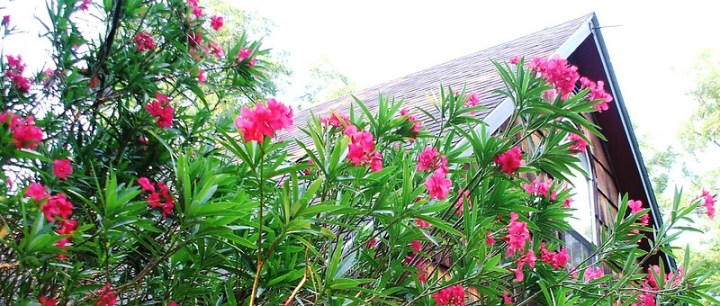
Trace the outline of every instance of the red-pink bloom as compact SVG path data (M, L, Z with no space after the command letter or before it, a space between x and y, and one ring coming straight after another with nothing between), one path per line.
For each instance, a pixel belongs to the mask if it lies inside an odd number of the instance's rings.
M418 163L416 167L416 171L429 171L433 169L438 160L439 154L436 148L429 146L418 155Z
M192 10L192 14L197 18L199 18L203 16L203 12L201 8L199 7L198 0L188 0L188 5Z
M56 232L60 235L68 235L73 233L76 229L78 224L78 220L62 220L58 222L60 226L60 228Z
M327 117L321 117L320 120L321 123L327 125L335 127L345 127L351 125L348 115L344 115L333 112Z
M6 26L4 27L9 27L10 23L11 17L10 15L5 15L4 17L3 15L2 21L2 25Z
M114 290L111 289L112 285L108 281L108 283L98 290L97 294L99 297L94 306L114 306L117 302L117 296Z
M367 242L367 248L372 248L378 244L378 239L376 238L373 239Z
M383 167L382 160L382 156L379 152L375 152L372 156L370 163L370 171L372 172L376 172L381 171Z
M148 50L154 50L155 47L153 39L148 32L138 32L135 37L134 40L136 44L136 49L138 52L142 52Z
M589 88L590 90L587 97L590 100L599 100L598 104L592 106L599 112L603 112L609 108L608 103L613 101L613 97L608 93L604 90L604 81L599 81L596 83L584 77L580 78L581 87L582 89Z
M571 150L579 152L583 152L587 149L588 144L582 137L576 134L572 133L568 135L568 140L572 143L569 148Z
M702 203L706 208L706 212L710 219L714 219L715 211L714 205L715 203L714 195L709 192L710 191L704 190L703 189L701 196L703 199L703 203Z
M411 123L413 124L410 130L412 133L409 138L416 139L423 125L423 123L419 120L417 116L411 115L409 115L409 111L406 109L402 109L400 110L400 114L401 116L405 116L407 115L405 122Z
M51 298L47 298L47 297L42 296L38 298L38 302L43 306L56 306L57 304L56 300Z
M643 203L639 200L628 200L628 206L631 210L631 214L636 214L640 212L643 208ZM637 218L637 220L644 226L647 226L649 223L649 216L647 213Z
M519 215L514 212L510 212L510 222L508 226L508 234L503 240L507 241L508 246L507 255L512 257L516 252L521 253L524 251L526 245L526 241L530 238L530 234L527 228L527 223L518 221Z
M211 26L215 31L219 31L222 26L224 25L224 21L223 17L219 16L212 16L211 19Z
M243 46L242 45L237 55L237 61L240 62L241 62L251 57L253 50L251 49L247 49Z
M528 64L531 70L539 73L558 91L561 96L561 100L565 100L573 91L576 83L580 77L577 71L577 67L573 65L569 65L568 61L555 56L554 58L548 59L539 57L537 58L533 58Z
M20 55L15 56L11 55L7 55L6 57L8 64L10 68L15 70L20 73L24 72L24 70L26 66L22 61L22 56Z
M600 267L592 268L594 267L589 267L584 271L584 276L585 282L590 282L596 279L598 279L604 276L604 272Z
M145 105L145 108L151 116L156 117L157 123L159 127L164 128L168 128L172 126L172 121L174 118L174 109L169 103L169 98L161 93L156 93L156 99L152 100L151 103Z
M557 192L551 189L553 180L539 181L541 180L536 178L533 182L533 184L523 184L523 187L528 194L535 196L539 196L547 198L553 201L557 199Z
M524 275L523 268L525 264L525 262L523 261L518 261L517 264L516 268L510 268L509 270L513 272L515 276L516 277L512 280L515 282L522 282L524 279Z
M522 157L522 153L520 147L514 147L509 150L496 156L494 161L497 165L501 166L501 172L504 172L511 176L512 176L515 171L520 168L520 165Z
M503 303L506 304L512 304L513 302L513 300L508 291L503 291Z
M431 199L444 200L449 193L452 185L452 181L445 176L448 174L441 169L436 169L427 179L424 184L428 192Z
M256 58L251 58L248 62L248 66L250 67L254 67L256 63Z
M454 285L443 289L433 294L433 298L437 306L465 306L465 288L461 285Z
M149 180L147 177L140 177L138 180L138 184L142 187L143 191L155 192L155 188L154 186Z
M293 110L274 99L267 99L267 106L260 102L257 103L254 109L251 109L246 106L241 111L241 115L235 119L235 126L241 131L245 142L253 141L254 140L260 143L264 141L264 136L274 137L277 130L289 128L292 124Z
M418 240L413 240L411 243L411 249L412 249L417 252L421 251L422 249L422 245L420 241Z
M496 241L493 237L492 233L488 232L486 232L486 239L485 241L486 245L493 245L497 242Z
M29 197L33 199L38 202L39 202L48 196L48 194L45 186L39 183L33 182L28 187L25 193L24 194L25 197Z
M663 277L663 273L658 265L653 265L647 269L647 284L653 289L658 290L659 288L658 284L655 278L655 274L659 277Z
M431 226L432 225L428 222L424 220L417 218L415 218L415 222L418 227L422 228L426 228Z
M41 207L42 212L48 221L53 222L55 221L55 217L60 217L61 220L68 219L72 214L73 206L71 202L67 200L66 194L57 194L48 198L48 199Z
M207 79L207 73L204 69L200 68L199 68L197 77L199 85L200 84L204 84L204 83Z
M650 292L643 292L637 296L637 298L642 305L645 306L656 306L656 300L654 295Z
M546 249L543 242L540 247L541 259L542 261L550 265L555 269L564 268L567 264L569 260L569 256L567 252L566 248L562 248L557 252L551 252Z
M571 203L575 200L569 197L565 199L563 205L564 208L569 208L571 207Z
M210 52L217 58L224 56L224 52L222 46L216 43L212 43L209 47L210 47Z
M466 107L471 107L478 106L480 103L479 97L478 97L477 93L471 93L464 105Z
M520 55L516 55L511 58L510 57L509 63L515 65L517 65L522 57Z
M33 116L28 116L25 121L16 117L11 113L7 112L0 117L0 122L7 122L4 116L12 116L9 127L13 135L13 139L15 146L19 149L23 148L32 150L39 145L43 138L43 133L41 129L36 126Z
M178 305L175 301L171 301L168 305L169 306L177 306Z
M53 174L59 178L62 179L66 179L69 175L73 173L73 170L71 165L71 161L68 159L61 159L63 160L56 159L53 163Z
M468 190L461 189L458 193L457 208L455 212L459 216L463 214L464 210L464 204L467 200L467 204L468 208L472 208L472 203L471 203Z

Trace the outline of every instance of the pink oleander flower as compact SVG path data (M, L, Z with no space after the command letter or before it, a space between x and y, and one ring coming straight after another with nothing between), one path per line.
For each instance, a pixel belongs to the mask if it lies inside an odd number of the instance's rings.
M220 57L224 56L224 52L222 46L217 43L213 43L209 45L210 49L210 53L214 55L217 58L222 58Z
M569 148L571 150L579 152L585 152L586 148L587 148L588 144L582 137L576 134L572 133L568 135L568 140L572 143Z
M53 163L53 174L59 178L62 179L66 179L69 175L73 173L73 170L71 165L71 161L68 159L61 159L63 160L56 159Z
M178 305L175 301L171 301L168 305L169 306L177 306Z
M224 21L223 17L219 16L212 16L211 19L211 26L215 31L219 31L222 27L224 25Z
M501 166L501 172L504 172L511 176L513 175L514 171L519 170L522 157L522 153L520 147L514 147L509 150L496 156L494 160L497 165Z
M251 57L253 50L251 49L247 49L243 46L242 45L237 55L237 61L240 62L241 62Z
M704 190L703 189L701 196L703 199L703 203L702 203L706 208L706 212L710 219L714 219L715 211L714 205L715 203L714 195L709 192L710 191Z
M428 222L424 220L417 218L415 218L415 222L418 227L422 228L426 228L431 226L432 225Z
M72 215L73 205L67 198L65 194L55 194L57 195L50 196L46 202L40 206L43 213L47 220L51 222L55 222L57 216L62 220L66 220Z
M524 279L524 273L523 268L526 263L523 261L518 261L516 267L517 268L510 268L509 270L513 272L515 276L516 277L512 280L515 282L522 282Z
M410 248L417 252L418 252L422 250L422 245L420 241L418 240L413 240L411 243Z
M604 81L599 81L596 83L584 77L580 78L581 87L582 89L589 88L590 90L587 96L588 100L599 100L598 104L592 106L600 113L609 109L608 103L613 102L613 97L608 93L604 90Z
M497 242L496 241L493 236L491 232L486 232L486 239L485 241L486 245L493 245Z
M39 183L33 182L28 187L25 193L24 194L25 197L29 197L38 202L42 201L44 198L48 197L48 195L47 190L45 186Z
M256 58L251 58L248 62L248 67L254 67L256 63Z
M155 188L154 186L149 180L147 177L140 177L138 180L138 184L141 186L143 191L155 192Z
M0 124L8 124L10 130L13 138L13 142L17 149L28 149L32 150L39 145L43 137L43 131L35 125L34 117L28 116L25 121L15 115L11 112L7 111L0 115Z
M153 39L148 32L138 32L135 37L134 40L136 44L136 50L139 52L143 52L147 50L154 50L155 47Z
M513 302L513 300L508 291L503 291L503 303L506 304L512 304Z
M433 294L433 298L437 306L465 306L465 288L461 285L454 285L443 289Z
M382 156L379 152L375 152L372 156L370 163L370 171L372 172L376 172L381 171L383 167L382 160Z
M328 125L334 127L345 127L351 125L349 118L349 116L333 112L327 117L322 117L320 118L320 122L325 125Z
M419 134L421 128L422 128L423 124L418 118L418 117L413 115L409 115L409 111L406 109L401 109L400 111L400 115L403 116L407 116L405 122L411 123L413 124L410 129L412 133L409 138L416 139Z
M657 275L658 277L662 277L663 273L658 265L653 265L647 269L647 275L646 279L647 283L651 288L655 290L659 290L659 287L654 275Z
M452 185L452 181L445 176L448 174L441 169L436 169L427 179L424 184L428 192L431 199L444 200L449 193Z
M584 276L585 282L590 282L596 279L598 279L604 276L604 272L600 267L592 268L594 267L589 267L584 271Z
M160 208L163 218L173 214L173 210L175 205L174 198L170 194L169 189L165 183L161 182L157 182L157 191L154 186L147 177L142 177L138 179L138 183L142 188L144 192L148 192L150 193L147 198L149 208Z
M526 192L531 195L536 196L540 196L548 199L554 202L557 198L557 192L551 189L553 180L540 181L537 177L533 182L533 184L524 184L522 185Z
M77 228L78 224L78 220L62 220L60 221L59 222L60 228L57 230L57 234L62 235L69 235L73 233Z
M3 15L2 21L2 25L6 26L4 27L9 27L11 19L11 16L9 15L5 15L4 17Z
M509 63L513 65L517 65L522 57L523 56L517 55L516 55L511 58L510 57Z
M473 93L471 94L470 94L467 100L464 104L463 106L466 107L472 107L480 105L480 100L477 94L478 93ZM470 113L473 114L474 112L474 111Z
M575 200L572 198L566 198L563 203L563 207L565 208L569 208L571 207L571 203Z
M108 283L98 290L97 294L99 297L94 306L114 306L117 302L117 296L114 290L111 289L112 285L108 281Z
M575 87L575 84L580 77L576 66L569 64L567 60L555 56L554 58L548 59L540 57L534 58L528 63L529 66L532 71L540 73L558 92L561 96L561 100L566 100L568 96L572 93Z
M22 56L20 55L15 56L11 55L6 55L7 62L11 69L15 70L20 73L23 73L26 66L24 63L23 65Z
M555 270L566 267L569 260L569 256L567 252L566 248L562 248L557 252L551 252L546 249L543 242L540 247L541 259L542 261L552 266Z
M472 208L472 204L470 200L470 196L468 190L461 189L458 193L457 208L455 212L459 216L463 215L464 209L464 204L467 200L467 204L468 208Z
M447 174L449 172L449 168L447 166L447 159L445 155L440 155L436 148L428 146L418 156L418 163L416 167L416 171L433 171L439 170Z
M272 98L267 100L267 106L261 102L256 103L254 110L245 106L241 111L240 116L236 118L235 125L242 133L245 142L249 142L254 140L261 144L264 140L265 136L274 137L276 132L281 129L286 129L290 128L293 122L292 118L293 114L293 110Z
M38 298L38 302L42 305L40 306L55 306L57 305L57 301L54 299L42 296Z
M514 212L510 212L510 222L508 226L508 235L502 239L508 244L507 257L513 256L516 252L521 253L525 251L526 241L530 238L530 234L527 228L527 223L518 221L519 215Z
M640 212L643 208L643 204L641 201L637 200L628 200L628 206L631 210L631 214L636 214ZM648 226L649 222L649 216L647 213L637 218L639 219L636 219L644 226Z
M654 295L650 292L643 292L637 296L638 301L644 306L656 306L656 300Z
M204 84L207 79L207 73L204 69L200 68L198 71L197 79L199 84Z
M152 117L156 117L157 123L159 127L164 128L170 128L172 125L172 121L174 118L174 108L169 104L170 100L168 97L160 93L156 93L156 99L152 100L151 103L145 105L146 110Z

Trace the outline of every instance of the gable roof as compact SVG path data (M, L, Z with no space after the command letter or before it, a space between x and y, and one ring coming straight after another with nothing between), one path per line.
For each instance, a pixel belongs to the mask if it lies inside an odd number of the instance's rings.
M354 96L363 101L371 112L377 112L379 94L403 100L406 107L424 123L428 133L438 133L439 123L428 120L426 115L413 109L420 108L436 115L427 94L436 93L440 85L450 86L455 90L460 90L465 86L466 92L475 92L486 108L477 115L483 119L490 113L505 99L493 90L503 87L503 82L492 61L507 60L516 55L522 55L527 58L540 57L548 57L557 52L566 41L582 26L589 23L594 13L539 31L475 53L471 54L389 81L355 92ZM326 117L334 111L343 114L347 114L353 99L349 94L324 103L318 104L297 113L294 120L305 123L311 119L311 114L321 117ZM296 132L294 136L300 141L307 144L312 143L311 139L302 132Z

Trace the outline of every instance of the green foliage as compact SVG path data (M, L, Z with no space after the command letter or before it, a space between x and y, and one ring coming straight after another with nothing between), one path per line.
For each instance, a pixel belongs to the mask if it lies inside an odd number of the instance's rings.
M684 273L661 264L659 273L646 269L648 259L660 252L672 253L669 246L681 230L694 230L680 225L701 203L697 200L681 208L679 192L666 223L654 231L640 221L649 210L631 211L624 197L614 220L604 228L592 255L570 268L566 263L554 267L545 253L560 254L571 211L563 204L574 192L563 184L575 170L583 172L567 138L570 133L602 136L587 114L598 101L589 99L587 89L565 99L541 97L551 87L547 80L520 64L496 64L506 86L497 92L514 101L515 109L506 128L491 133L474 113L483 107L466 107L469 93L442 86L435 97L435 114L422 110L441 133L413 133L414 121L401 112L402 100L380 96L376 113L357 98L348 120L331 125L314 116L295 125L312 139L309 143L265 137L263 142L249 141L220 110L241 97L249 99L262 95L272 67L267 61L269 52L243 32L225 46L226 55L219 58L204 53L197 35L210 42L214 36L183 1L105 1L99 21L109 30L96 40L78 29L74 16L82 13L73 1L51 2L48 37L53 41L56 72L50 80L25 94L6 78L1 82L3 111L12 111L23 119L34 113L45 135L39 147L19 149L13 143L19 135L11 119L0 124L0 155L4 173L15 185L2 185L0 203L0 304L34 304L48 297L62 304L115 304L143 304L288 305L292 304L343 305L352 304L431 305L444 290L460 285L470 304L499 305L505 295L519 304L555 305L633 303L643 294L667 303L716 301L706 294L717 286L703 282L708 275L700 266L686 266ZM162 128L148 105L156 93L169 94L174 116L169 128ZM511 176L499 166L498 155L522 146L522 166ZM418 157L431 147L440 155L431 167L448 167L435 172L418 168ZM134 43L137 32L147 32L157 42L154 50L138 51ZM526 191L536 176L555 178L546 193ZM53 160L71 159L73 171L65 180L52 167ZM74 207L68 217L51 210L63 193ZM382 160L382 168L356 153L360 144ZM275 129L276 122L250 116L248 108L239 120L259 120L262 128ZM438 192L431 182L440 175L449 181L448 192ZM614 274L583 280L592 267L601 267ZM237 60L238 53L249 48L258 61ZM35 197L33 183L41 183L51 195ZM526 226L527 242L518 247L512 242ZM212 72L204 85L195 76L199 68ZM78 227L67 233L63 222L77 221ZM533 253L543 258L523 267ZM71 51L77 42L85 42L87 49ZM657 288L642 289L654 278ZM664 278L666 270L682 276ZM525 273L521 280L513 270Z

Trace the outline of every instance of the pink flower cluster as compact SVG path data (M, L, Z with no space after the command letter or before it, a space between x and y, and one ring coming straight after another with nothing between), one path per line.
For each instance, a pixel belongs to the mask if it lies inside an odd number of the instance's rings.
M467 101L464 104L465 107L471 107L478 106L480 103L479 97L478 97L477 93L471 93L468 97Z
M154 50L155 47L153 39L148 32L141 32L137 33L134 39L136 46L136 50L139 52L143 52L147 50Z
M529 66L532 71L540 73L558 92L561 96L561 100L565 100L573 91L576 83L580 77L577 71L577 67L573 65L569 65L568 61L557 56L550 59L540 57L534 58L528 63Z
M569 149L580 153L585 152L586 148L587 148L588 144L582 137L576 134L572 133L568 135L568 140L572 143L569 147Z
M69 235L56 242L56 246L60 248L63 252L67 252L67 245L72 241L70 236L76 229L78 224L77 220L70 219L72 215L73 205L69 200L68 202L66 195L61 193L53 195L48 194L46 187L40 183L32 182L25 191L24 196L30 198L39 203L45 201L40 207L43 214L48 221L58 223L59 229L55 232L59 235ZM66 260L67 256L63 254L58 254L59 260Z
M465 306L465 288L461 285L454 285L443 289L437 292L432 296L435 301L435 305L450 306Z
M497 165L501 166L501 172L504 172L511 176L513 175L514 171L519 170L522 157L522 153L520 147L514 147L509 150L503 153L499 154L495 157L494 161Z
M417 116L411 115L409 115L409 111L406 109L401 109L400 111L400 115L403 116L407 116L405 122L410 123L412 123L412 126L410 130L411 130L412 134L409 138L416 139L423 125L423 123L419 120Z
M527 240L531 237L527 227L527 223L518 221L519 215L514 212L510 212L510 222L508 226L508 235L502 239L508 244L507 255L508 257L512 256L516 253L520 253L524 252Z
M646 278L642 284L642 290L636 298L636 302L629 305L634 306L656 306L655 292L665 288L659 288L658 282L655 278L655 274L662 277L663 273L658 265L648 268ZM684 270L681 265L677 270L677 274L670 272L665 275L664 287L676 287L681 283L684 277Z
M109 282L98 290L97 294L99 297L94 306L114 306L117 302L118 299L115 291L111 287L113 286Z
M347 115L339 114L335 112L333 112L327 117L322 117L320 118L320 122L325 125L328 125L334 127L346 127L350 125L351 125L349 118Z
M53 163L53 174L59 178L62 179L66 179L73 171L71 164L71 161L68 159L56 159Z
M156 99L152 100L151 103L145 105L145 108L151 116L156 117L158 126L162 128L168 128L172 126L172 121L174 118L174 108L170 104L170 99L166 96L160 93L156 93Z
M706 212L710 219L714 219L715 211L714 205L715 203L714 195L709 192L710 191L704 190L703 189L701 196L702 199L703 197L703 203L702 203L706 208Z
M628 200L628 206L631 210L631 214L636 214L640 212L643 208L643 203L639 200ZM645 213L644 215L640 216L637 220L644 226L648 226L649 222L649 214ZM634 232L637 233L637 230Z
M150 192L147 198L148 204L151 208L160 208L162 211L162 215L164 219L168 215L172 215L175 204L173 198L170 194L169 190L166 184L162 182L157 182L158 191L156 191L154 184L146 177L141 177L138 179L138 183L145 192Z
M584 271L584 276L585 282L590 282L594 280L598 279L604 276L604 272L602 268L600 267L589 267Z
M374 152L375 148L374 137L370 132L362 130L359 131L354 125L350 125L345 129L344 134L348 136L351 141L348 147L348 153L347 157L355 166L366 165L370 165L371 171L376 172L382 170L383 165L382 162L382 155L378 152Z
M198 0L188 0L188 5L192 10L192 14L197 18L199 18L203 16L203 10L199 6Z
M30 88L30 79L26 78L22 75L26 66L26 65L22 63L22 58L19 54L17 57L10 55L6 56L9 68L4 72L13 85L19 91L23 93L28 93Z
M540 196L548 199L554 202L557 198L557 192L554 190L552 190L553 181L552 179L541 181L537 177L532 184L523 184L523 187L527 193L533 196Z
M24 120L9 111L6 111L0 115L0 124L7 124L12 134L13 141L17 149L28 149L32 150L43 141L43 131L35 125L34 117L29 116Z
M44 297L46 296L41 296L38 298L38 302L43 306L55 306L57 305L57 301L55 299Z
M254 110L246 106L242 108L240 116L236 118L235 125L242 133L245 142L249 142L254 140L262 144L265 136L274 137L276 132L281 129L286 129L290 128L293 122L293 110L272 98L267 100L267 106L261 102L256 103Z
M539 250L541 254L541 260L545 263L553 267L553 269L558 269L566 267L569 260L570 259L568 254L566 248L562 248L555 252L551 252L546 249L544 243L542 243Z
M245 48L245 46L241 47L237 55L237 60L238 62L242 62L248 59L249 59L248 64L249 67L253 67L256 63L256 59L252 56L253 50L248 48Z
M516 268L509 268L515 275L514 282L522 282L524 279L524 274L523 269L526 264L534 269L537 258L533 250L529 249L526 254L520 257L516 261Z
M604 86L604 82L600 81L594 82L585 77L580 78L581 87L582 89L589 88L588 99L591 100L597 100L601 102L593 106L598 112L602 112L609 109L608 103L613 101L613 97L605 91Z
M212 16L211 19L211 26L215 31L219 31L222 27L224 25L224 21L223 17L219 16Z
M446 177L449 171L447 164L447 159L445 155L440 155L436 148L428 146L425 150L418 155L418 163L416 167L416 171L431 171L433 172L424 183L431 199L444 200L449 193L452 185L452 181Z

